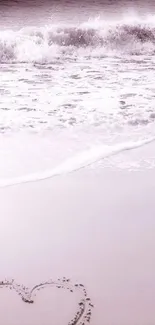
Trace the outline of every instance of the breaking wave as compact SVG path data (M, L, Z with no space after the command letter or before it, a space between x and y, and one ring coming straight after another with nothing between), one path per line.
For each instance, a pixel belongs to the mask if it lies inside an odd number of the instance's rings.
M119 22L107 22L98 20L77 25L52 25L36 28L38 27L25 27L18 31L14 31L10 30L0 31L0 63L15 62L33 62L46 63L51 62L55 58L59 59L68 56L78 56L80 50L82 50L79 55L90 56L102 56L112 54L128 54L132 55L149 54L155 54L155 24L152 19L142 20L136 19L134 22L123 20Z

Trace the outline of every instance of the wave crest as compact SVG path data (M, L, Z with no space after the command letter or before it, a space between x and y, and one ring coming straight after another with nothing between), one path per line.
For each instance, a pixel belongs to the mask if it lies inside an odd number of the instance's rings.
M57 58L69 53L69 55L74 55L80 48L84 49L88 48L91 50L89 56L93 55L93 49L97 50L99 48L98 56L103 55L108 55L110 50L110 53L125 54L154 54L155 50L155 25L138 21L135 23L130 23L122 22L110 24L103 22L97 26L90 24L82 24L79 26L58 26L52 25L40 28L32 27L22 29L18 31L8 31L0 32L0 62L36 62L44 60L46 62L50 62L54 57Z

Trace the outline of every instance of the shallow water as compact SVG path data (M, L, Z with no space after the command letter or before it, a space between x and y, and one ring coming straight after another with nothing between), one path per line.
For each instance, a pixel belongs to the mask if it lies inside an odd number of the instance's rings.
M1 114L0 127L1 172L2 178L20 176L26 173L51 169L70 157L74 159L80 152L88 152L97 146L117 146L122 146L122 150L132 142L132 147L137 147L137 143L145 142L154 137L154 121L155 117L154 106L155 102L154 91L154 82L155 72L154 68L155 36L155 26L153 12L153 6L151 1L147 6L141 2L134 6L132 2L116 2L76 4L72 2L60 3L15 2L9 5L5 2L1 5L0 54L0 68L1 74L0 95L0 110ZM101 160L106 156L102 149L103 155L99 155ZM93 152L91 160L93 164Z
M79 280L85 284L95 307L92 316L92 325L154 325L154 301L155 294L154 276L155 266L153 237L155 228L154 215L154 169L155 164L154 143L155 139L154 126L154 63L155 39L154 6L151 2L146 4L138 1L136 7L133 1L124 2L108 1L103 3L95 1L75 4L71 1L57 2L34 1L10 2L1 1L0 10L0 192L1 219L0 238L0 257L1 263L0 280L13 277L17 283L31 287L52 277L55 281L59 275L70 277L75 284ZM14 290L10 293L5 287L1 291L1 315L4 325L52 323L62 325L62 320L68 322L77 310L77 295L69 296L62 292L43 290L36 298L33 307L16 299ZM56 177L52 181L36 182L48 178ZM128 173L131 169L139 173ZM30 186L27 182L34 182Z

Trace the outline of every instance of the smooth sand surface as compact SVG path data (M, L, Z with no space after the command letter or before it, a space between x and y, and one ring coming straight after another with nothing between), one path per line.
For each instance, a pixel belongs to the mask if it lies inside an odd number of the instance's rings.
M155 170L146 170L145 172L113 171L107 168L97 172L90 170L83 170L66 176L40 182L0 189L1 224L0 231L0 282L7 277L14 278L17 282L29 287L51 278L56 279L64 276L70 278L73 283L83 283L94 305L92 313L91 325L155 325L155 319L155 222ZM78 293L48 287L37 293L34 304L25 304L14 291L6 288L0 289L0 306L1 324L6 325L66 325L72 318L76 311L78 300Z

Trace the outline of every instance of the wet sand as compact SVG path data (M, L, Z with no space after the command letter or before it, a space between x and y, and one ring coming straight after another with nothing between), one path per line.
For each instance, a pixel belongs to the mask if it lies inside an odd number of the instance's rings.
M30 325L69 324L73 320L73 324L116 325L155 325L154 309L155 293L155 283L154 279L155 269L155 241L154 237L155 229L155 206L154 202L155 184L155 170L142 172L116 171L100 168L100 170L82 170L67 176L39 182L0 189L1 222L0 235L0 260L1 264L0 273L0 312L2 325ZM76 321L74 317L80 310L80 302L84 300L84 304L87 297L91 299L92 306L88 307L91 319L84 319L80 318ZM70 280L74 290L65 288L68 283L63 284L63 276ZM37 285L41 285L40 290L35 292L36 296L32 297L30 292ZM76 283L84 285L86 292L79 293ZM13 283L17 284L21 290L14 290ZM9 283L8 288L6 286L7 279ZM53 287L49 281L53 281Z

